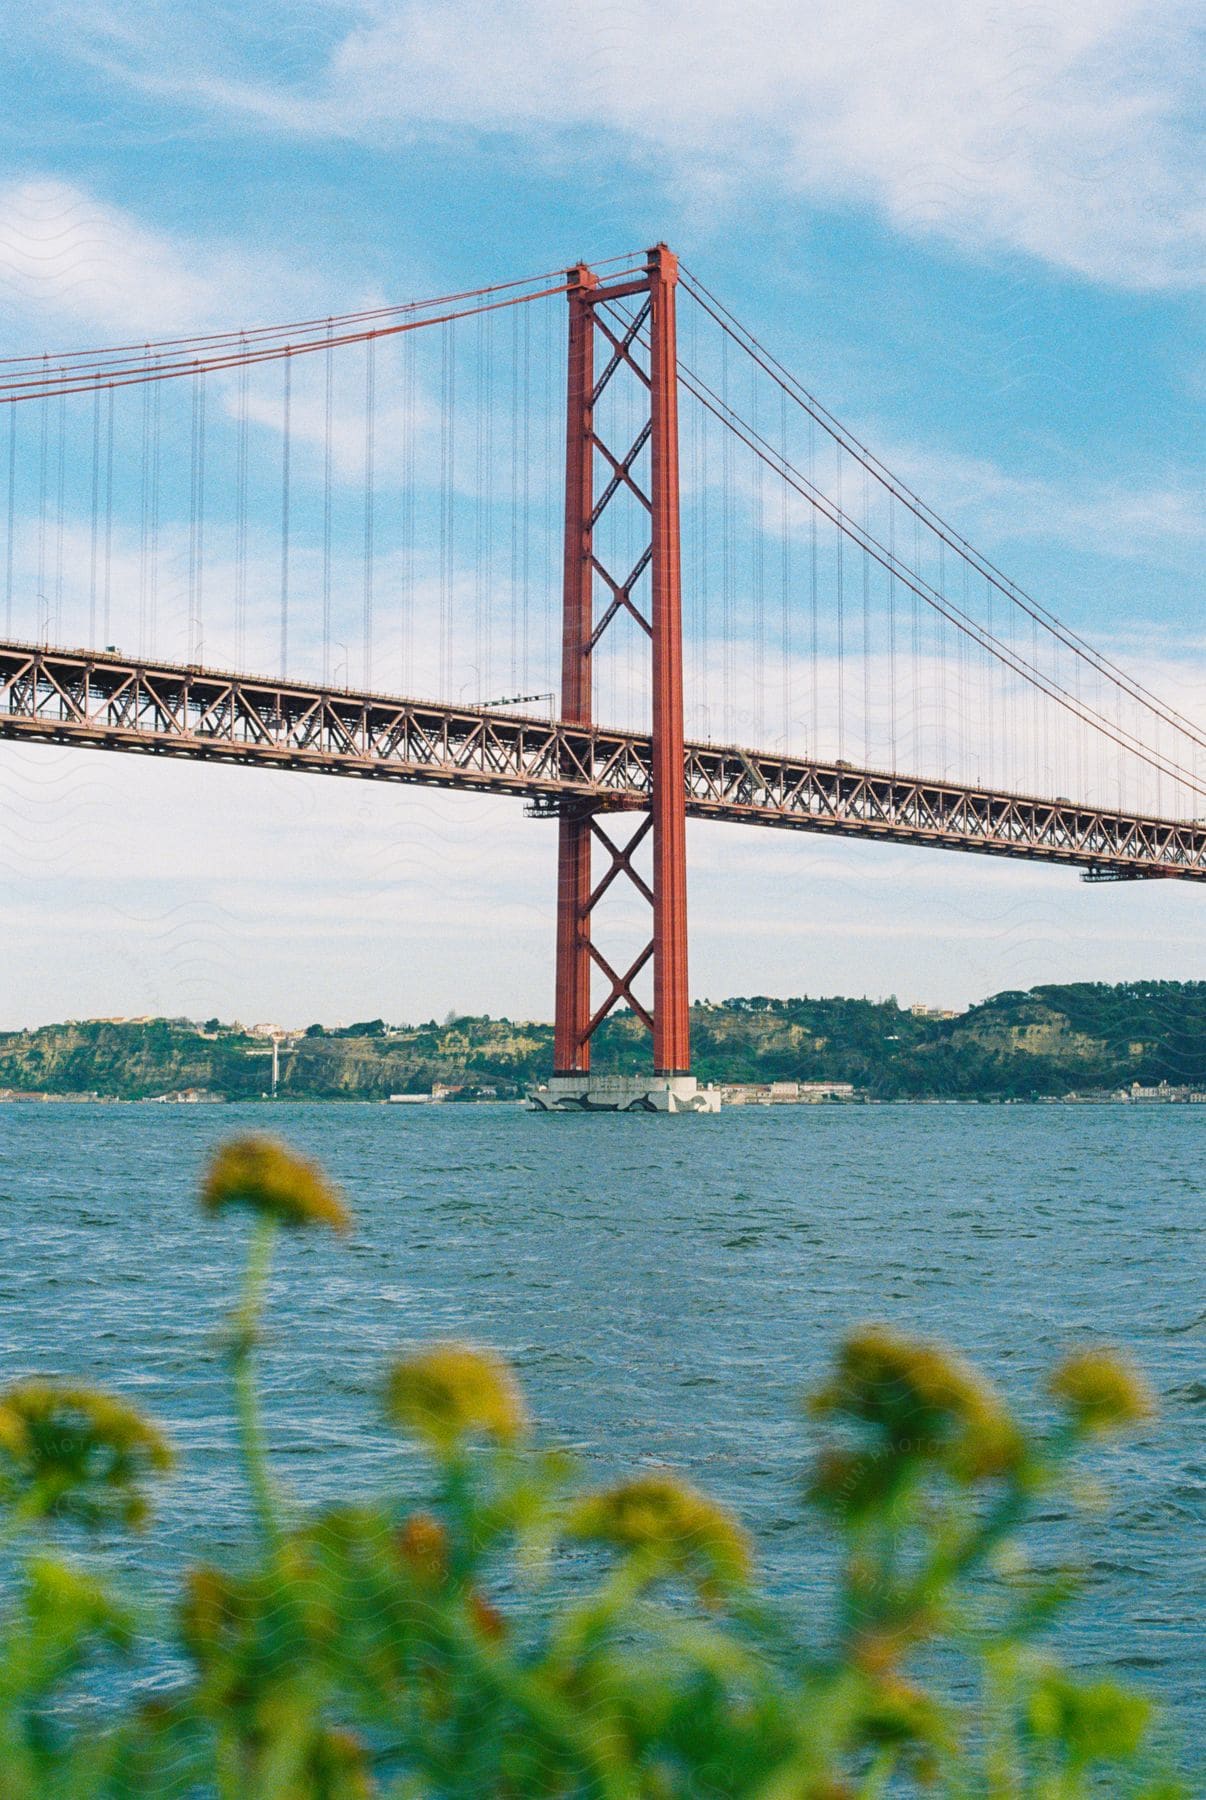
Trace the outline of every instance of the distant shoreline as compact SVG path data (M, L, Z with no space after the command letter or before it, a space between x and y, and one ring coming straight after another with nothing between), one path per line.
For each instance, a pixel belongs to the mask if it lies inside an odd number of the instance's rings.
M1011 1097L989 1096L903 1096L888 1098L859 1095L851 1098L814 1101L727 1101L725 1111L767 1111L790 1110L952 1106L965 1107L1150 1107L1206 1104L1206 1091L1160 1095L1069 1095ZM140 1096L69 1093L0 1092L0 1106L78 1105L159 1107L226 1106L312 1106L388 1108L390 1099L377 1097L285 1094L276 1096L212 1096L203 1101L181 1100L171 1096ZM470 1107L525 1108L523 1098L470 1098L454 1101L424 1101L424 1108Z
M694 1004L690 1016L692 1072L702 1084L720 1087L728 1105L1065 1102L1073 1104L1189 1103L1206 1097L1206 987L1206 982L1065 983L1003 993L961 1012L884 1000L757 996ZM258 1024L156 1017L74 1020L0 1034L0 1098L29 1102L209 1104L270 1100L475 1104L518 1101L553 1068L553 1028L546 1022L450 1013L444 1020L394 1025L379 1017L346 1026ZM648 1073L649 1036L633 1012L618 1012L605 1020L592 1044L592 1071L606 1077Z

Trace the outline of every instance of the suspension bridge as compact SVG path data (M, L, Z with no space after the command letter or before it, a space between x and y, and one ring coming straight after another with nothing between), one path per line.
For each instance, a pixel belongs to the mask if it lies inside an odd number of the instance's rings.
M1091 881L1206 878L1206 731L1014 583L853 436L663 245L645 253L421 302L281 325L0 361L4 616L0 655L0 737L509 795L556 824L555 1066L536 1103L700 1111L715 1103L690 1077L686 820L723 821L1069 865ZM649 1027L651 1075L630 1082L591 1076L591 1037L621 1004Z

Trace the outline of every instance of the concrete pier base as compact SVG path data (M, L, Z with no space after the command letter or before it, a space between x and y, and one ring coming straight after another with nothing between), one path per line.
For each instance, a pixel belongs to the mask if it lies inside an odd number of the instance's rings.
M606 1112L707 1113L719 1112L721 1105L720 1090L711 1084L702 1088L693 1076L643 1076L639 1077L582 1074L578 1075L556 1075L528 1092L527 1098L530 1110L541 1112Z

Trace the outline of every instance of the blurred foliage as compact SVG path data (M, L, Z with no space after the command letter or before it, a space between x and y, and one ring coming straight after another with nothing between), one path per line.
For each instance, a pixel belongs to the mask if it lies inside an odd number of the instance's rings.
M751 1540L724 1508L666 1471L591 1490L565 1454L538 1445L514 1374L491 1353L463 1344L433 1345L398 1362L382 1379L383 1422L414 1437L430 1463L430 1494L420 1510L387 1499L292 1517L271 1475L253 1378L272 1243L282 1228L345 1229L345 1205L318 1170L275 1142L243 1138L218 1151L202 1191L215 1230L232 1204L256 1214L247 1271L225 1340L257 1535L231 1566L191 1568L158 1653L174 1684L151 1699L119 1700L111 1669L145 1643L146 1622L71 1535L143 1526L150 1487L171 1461L165 1440L121 1400L33 1379L0 1394L0 1530L7 1560L0 1631L0 1795L5 1800L216 1795L221 1800L563 1800L846 1799L924 1792L957 1800L1067 1800L1104 1794L1171 1800L1189 1790L1156 1766L1151 1703L1114 1680L1079 1680L1043 1644L1075 1584L1028 1570L1018 1539L1030 1517L1075 1486L1080 1447L1149 1416L1151 1399L1137 1372L1107 1349L1078 1352L1049 1378L1054 1423L1027 1430L980 1372L942 1348L875 1325L852 1331L807 1409L817 1436L801 1487L834 1538L838 1574L829 1615L815 1642L803 1642L793 1614L759 1589Z

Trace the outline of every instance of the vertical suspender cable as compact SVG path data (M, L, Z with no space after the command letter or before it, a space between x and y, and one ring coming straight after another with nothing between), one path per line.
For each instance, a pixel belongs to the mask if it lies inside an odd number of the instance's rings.
M39 634L49 643L50 631L50 618L46 592L46 517L49 415L49 401L45 399L40 402L39 507L37 576L37 597L39 608ZM49 381L48 360L43 356L43 384Z
M969 641L961 631L958 635L960 701L960 714L963 743L960 754L962 762L969 765L974 753L977 783L981 781L983 765L982 731L973 729L972 661L969 651ZM970 613L969 584L969 563L962 558L962 605L965 615Z
M835 528L836 570L837 698L837 755L839 760L845 760L845 631L844 608L844 547L845 541L843 501L843 470L841 445L836 445L836 462L835 497L837 520Z
M964 633L959 632L956 637L958 661L959 715L961 744L959 748L956 773L961 767L970 771L974 751L977 783L982 772L982 756L978 733L973 747L970 719L970 672L968 656L968 641ZM962 580L962 609L965 616L969 614L969 566L965 558L961 558Z
M473 691L475 700L482 700L485 589L483 500L485 480L484 457L484 436L487 401L485 389L485 356L486 314L478 313L475 337L474 465L473 568L473 597L474 647L472 667L475 683Z
M531 420L531 310L525 306L518 309L522 314L523 348L523 383L522 387L523 431L522 522L522 678L525 689L531 685L529 625L531 556L530 484Z
M7 519L5 576L5 627L7 636L12 636L12 618L14 551L16 457L16 405L10 402L8 426Z
M925 698L919 685L922 674L922 602L915 583L909 583L909 593L913 598L913 763L917 770L922 766L922 757L925 751ZM922 572L922 520L914 515L913 520L913 571L918 577Z
M995 747L995 698L996 672L993 659L986 650L983 654L983 664L985 680L984 710L983 714L985 735L985 783L991 785L998 780ZM994 627L992 582L986 579L986 626L989 636L993 635Z
M197 534L196 623L197 638L196 649L196 661L204 661L205 519L205 492L207 433L207 376L202 370L199 383L198 404Z
M702 701L704 706L708 739L712 738L712 704L710 614L710 568L709 509L708 502L710 475L711 413L703 412L700 418L700 468L696 502L700 520L700 595L699 654L702 671ZM697 404L692 410L700 411Z
M152 383L149 378L150 356L149 345L145 352L144 366L149 375L142 388L140 486L140 534L138 646L139 654L145 654L147 649L147 620L149 585L151 399Z
M332 322L328 318L324 359L324 429L323 484L322 583L322 679L324 687L330 683L332 577L332 442L333 420L333 379Z
M862 641L863 663L863 726L864 760L874 767L876 760L873 755L872 726L871 631L870 598L870 559L864 547L862 554ZM864 466L862 504L864 537L870 533L870 496L868 472Z
M497 364L497 318L492 312L487 318L485 452L486 498L485 570L485 639L483 653L482 678L485 694L496 693L493 674L495 607L494 557L495 517L495 439L494 430L495 408L495 372Z
M1083 729L1078 725L1074 727L1076 743L1076 762L1077 786L1075 790L1078 796L1085 797L1086 792L1085 781L1085 742ZM1075 657L1073 661L1073 692L1079 710L1081 701L1081 658Z
M753 591L754 635L753 673L754 687L752 721L755 742L761 744L763 739L765 668L764 656L765 602L765 534L766 530L764 464L761 456L753 452L754 476L754 522L752 582ZM754 431L760 437L758 365L752 363L752 405Z
M107 391L104 558L103 613L102 641L106 644L110 641L111 627L112 522L114 464L115 408L115 392L111 385Z
M235 599L235 626L236 664L240 671L244 669L246 654L247 532L248 425L249 371L247 361L239 362L237 413L236 466ZM245 340L241 340L241 348L246 350Z
M780 482L781 531L781 646L782 672L782 742L785 753L791 748L793 653L791 597L791 530L789 489L785 480ZM780 451L782 463L787 464L787 397L785 389L780 389Z
M820 755L819 633L818 566L818 519L816 506L810 506L809 513L810 539L810 590L811 738L810 751L814 758ZM810 490L815 492L815 420L808 414L808 477Z
M510 685L516 689L518 682L519 529L519 460L520 454L519 431L519 333L520 329L519 308L512 310L510 458L511 492L510 663Z
M443 676L441 692L449 696L455 634L454 617L456 607L457 525L456 461L457 455L457 322L454 317L449 324L448 508L447 556L448 560L448 601Z
M454 317L449 324L448 514L447 551L448 581L448 598L443 676L441 693L451 697L450 688L455 638L457 558L457 524L458 518L456 482L457 452L457 349L458 341L457 322Z
M1125 787L1127 787L1127 772L1120 743L1118 747L1118 755L1114 760L1114 777L1118 791L1117 805L1120 812L1125 804ZM1122 695L1118 695L1118 724L1123 725L1127 703ZM1130 715L1138 726L1139 706L1133 706Z
M364 468L365 489L364 504L363 585L363 658L365 687L372 690L373 648L375 485L376 337L370 334L366 342Z
M91 473L90 488L90 532L88 646L96 647L98 572L101 410L101 389L98 384L93 389Z
M191 408L189 504L187 610L187 661L197 662L196 644L197 529L198 521L197 499L199 459L198 448L200 367L194 369L191 391Z
M937 771L943 776L949 774L947 730L946 634L945 621L935 612L933 621L936 655L937 689L937 703L936 716L939 745L937 759ZM938 543L939 569L938 591L943 600L947 600L946 575L946 543L940 536Z
M1109 776L1109 746L1102 742L1098 747L1098 762L1093 774L1094 793L1105 794ZM1101 672L1098 668L1094 673L1094 690L1093 707L1097 712L1101 712L1105 703L1103 697ZM1190 795L1180 795L1179 800L1189 801ZM1113 721L1117 723L1117 711Z
M403 338L404 396L403 511L403 568L404 590L403 625L403 693L411 693L413 678L413 647L415 596L415 495L414 490L416 466L415 429L416 349L417 333L404 333Z
M888 683L890 768L894 773L897 767L897 672L896 649L896 559L895 548L896 538L895 495L889 492L888 544L889 548L888 594Z
M1038 688L1032 686L1034 723L1033 728L1034 760L1034 792L1041 791L1039 784L1049 769L1049 748L1044 750L1039 737L1047 737L1047 718L1046 709L1041 700ZM1038 621L1032 617L1031 624L1031 652L1034 666L1038 666L1039 651L1038 644Z
M54 595L55 635L56 643L63 640L64 542L65 506L66 413L67 409L65 390L59 394L56 469L56 538Z
M733 433L723 428L722 435L722 704L721 740L732 739L730 680L732 621L732 453ZM723 410L728 413L728 335L721 339L721 389Z
M158 379L151 382L152 394L152 445L150 515L150 592L149 629L151 654L155 654L157 649L159 574L159 538L161 459L162 384ZM157 368L161 359L156 356L155 363Z
M1062 709L1052 714L1051 709L1044 705L1045 728L1048 732L1046 765L1048 786L1045 791L1051 792L1053 788L1062 792L1067 790L1068 780L1065 769L1066 722L1062 714ZM1061 682L1060 648L1057 640L1049 652L1053 665L1052 676L1057 683Z
M439 610L437 660L438 693L442 699L449 699L447 680L447 649L451 551L450 546L450 392L451 382L449 337L450 327L446 322L441 328L440 485L439 536Z
M933 644L936 700L934 709L936 750L934 768L939 775L945 777L949 774L947 666L947 622L941 614L931 608L929 621ZM946 599L945 547L940 539L937 546L938 570L936 586L939 595ZM933 549L932 542L928 547L932 557Z
M1033 746L1033 738L1028 729L1028 706L1032 690L1015 672L1007 672L1010 700L1010 725L1009 748L1012 785L1020 789L1025 788L1029 772L1029 760ZM1026 616L1013 607L1009 610L1009 644L1011 652L1021 660L1025 653Z
M283 360L281 525L280 574L279 659L281 677L286 679L288 672L289 621L290 478L291 448L291 412L292 408L291 379L292 359L287 350Z

